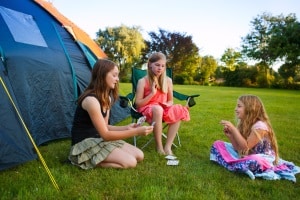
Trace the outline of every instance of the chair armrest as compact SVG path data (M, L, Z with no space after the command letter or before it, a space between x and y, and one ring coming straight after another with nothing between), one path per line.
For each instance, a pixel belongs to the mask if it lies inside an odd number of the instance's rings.
M124 108L128 107L128 102L129 104L130 99L124 96L119 96L120 101L120 105L123 109Z
M198 95L192 95L188 96L187 101L187 105L190 107L194 106L195 104L196 106L196 103L194 99L194 97L197 97L201 95L196 94Z
M186 100L186 105L190 107L194 106L195 105L196 105L195 99L193 98L200 96L199 94L190 95L186 95L178 92L174 90L173 92L173 96L177 99L182 100Z
M135 96L134 93L130 93L126 95L126 98L131 99L129 100L133 101Z
M120 102L120 106L123 108L125 108L129 106L130 108L131 115L134 119L138 119L139 118L143 115L136 110L135 106L132 102L132 99L129 99L133 97L132 93L131 93L126 96L119 96Z

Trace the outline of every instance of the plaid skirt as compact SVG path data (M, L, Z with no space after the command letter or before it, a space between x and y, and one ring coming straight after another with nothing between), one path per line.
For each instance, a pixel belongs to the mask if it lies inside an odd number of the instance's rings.
M122 140L110 141L105 141L101 138L88 138L76 144L71 147L70 152L68 158L72 164L77 166L83 169L90 169L94 168L101 162L106 159L107 156L116 148L121 148L125 143L126 142Z

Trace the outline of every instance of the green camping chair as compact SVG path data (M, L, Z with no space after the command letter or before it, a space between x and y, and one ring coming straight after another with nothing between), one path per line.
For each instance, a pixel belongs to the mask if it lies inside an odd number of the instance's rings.
M130 110L131 114L132 122L136 123L140 117L144 116L136 110L134 102L138 80L142 78L147 75L147 70L145 69L141 69L133 67L132 70L131 82L132 84L132 92L130 93L126 96L120 96L120 103L122 107L125 107L130 106ZM194 98L199 96L199 94L193 95L187 95L179 93L180 92L173 91L173 97L181 101L185 101L188 106L191 107L195 105L196 103L194 99ZM173 146L177 147L182 145L181 144L181 143L179 135L177 132L176 136L177 140L177 144L173 143ZM142 147L141 145L141 149L145 148L154 139L153 135ZM168 75L171 79L172 77L172 70L171 68L167 68L167 77ZM134 145L137 146L137 141L138 137L134 137ZM165 124L163 126L163 131L169 125ZM167 138L166 134L162 133L163 138Z

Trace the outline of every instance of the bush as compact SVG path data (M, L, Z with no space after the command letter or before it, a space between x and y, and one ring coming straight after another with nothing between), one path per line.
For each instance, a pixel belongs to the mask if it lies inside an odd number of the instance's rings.
M174 84L178 84L183 85L185 80L184 81L184 76L182 75L177 75L175 76L173 82L174 80Z

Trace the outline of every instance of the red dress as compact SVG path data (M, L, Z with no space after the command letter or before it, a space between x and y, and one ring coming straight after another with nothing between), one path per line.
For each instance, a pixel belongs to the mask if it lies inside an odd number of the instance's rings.
M142 113L147 119L145 120L149 123L153 122L152 121L152 106L155 105L159 105L164 109L162 118L165 123L170 124L180 121L180 120L185 121L189 121L190 117L188 107L184 106L180 104L175 104L170 106L164 105L167 101L167 93L163 93L159 88L156 93L151 99L148 103L147 105L137 108L138 112ZM146 78L145 83L144 93L143 97L147 96L151 93L151 89L148 78L147 80Z

